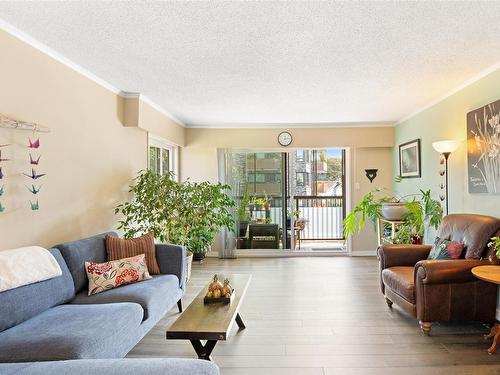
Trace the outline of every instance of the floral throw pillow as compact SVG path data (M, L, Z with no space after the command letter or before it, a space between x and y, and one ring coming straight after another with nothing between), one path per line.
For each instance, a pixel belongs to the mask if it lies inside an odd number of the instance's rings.
M436 239L430 253L429 254L428 259L459 259L466 245L463 242L453 241L436 237Z
M141 254L136 256L107 262L103 263L85 262L85 267L89 281L88 296L95 294L124 285L133 283L153 278L149 274L145 259L145 254Z

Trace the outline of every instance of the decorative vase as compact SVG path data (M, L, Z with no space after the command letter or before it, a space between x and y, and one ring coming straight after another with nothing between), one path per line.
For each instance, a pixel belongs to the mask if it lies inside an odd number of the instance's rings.
M405 205L407 202L386 202L382 204L382 215L386 220L395 221L402 221L408 211Z

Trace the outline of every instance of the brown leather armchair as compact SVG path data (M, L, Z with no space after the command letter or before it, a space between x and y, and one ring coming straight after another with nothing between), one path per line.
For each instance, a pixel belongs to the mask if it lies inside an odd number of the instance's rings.
M492 263L487 259L492 252L487 246L490 238L495 235L500 235L500 220L494 217L469 214L452 214L445 217L440 226L438 237L464 242L466 246L464 259L450 260L426 260L432 247L425 245L381 245L377 251L380 267L380 277L381 289L390 308L394 302L405 311L418 319L423 333L430 334L432 321L477 321L492 323L495 319L497 289L496 285L478 280L471 273L472 267Z

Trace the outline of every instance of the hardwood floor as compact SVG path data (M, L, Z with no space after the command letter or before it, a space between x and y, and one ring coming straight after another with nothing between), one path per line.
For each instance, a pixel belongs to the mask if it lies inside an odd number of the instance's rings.
M253 274L253 278L240 312L248 329L238 333L235 326L229 341L218 343L212 355L224 375L257 375L266 374L289 375L380 374L500 374L500 353L490 356L486 352L490 342L483 342L482 335L488 329L477 323L453 324L434 324L430 338L423 336L416 320L403 314L395 305L391 311L387 306L379 288L377 262L376 258L317 257L313 258L254 258L231 260L208 259L201 265L195 264L184 302L185 307L216 272ZM165 340L165 329L179 316L176 307L131 351L127 357L196 357L189 341Z

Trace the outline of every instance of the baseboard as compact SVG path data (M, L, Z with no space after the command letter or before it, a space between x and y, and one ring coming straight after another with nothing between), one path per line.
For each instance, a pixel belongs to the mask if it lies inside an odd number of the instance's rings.
M360 251L353 251L351 252L351 256L355 257L358 256L376 256L376 250L364 250Z

